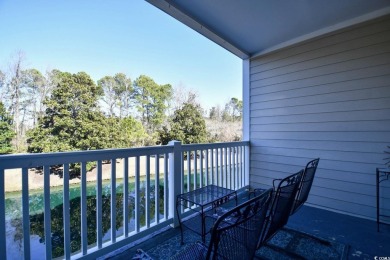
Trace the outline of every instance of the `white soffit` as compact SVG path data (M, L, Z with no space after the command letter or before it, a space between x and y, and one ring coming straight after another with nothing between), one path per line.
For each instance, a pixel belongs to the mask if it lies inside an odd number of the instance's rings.
M226 49L241 58L245 59L267 53L310 38L378 17L390 14L390 0L261 0L145 0Z

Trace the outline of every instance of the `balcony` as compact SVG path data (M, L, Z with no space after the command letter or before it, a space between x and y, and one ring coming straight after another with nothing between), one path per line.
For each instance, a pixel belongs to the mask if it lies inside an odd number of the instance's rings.
M137 248L148 248L156 243L178 235L177 224L177 219L174 212L175 198L177 194L195 189L209 184L213 184L245 192L243 188L249 184L248 160L249 156L249 142L183 145L179 142L172 142L166 146L125 149L89 151L43 154L10 155L0 157L0 211L1 259L41 259L44 255L46 259L59 258L69 259L107 257L123 259L134 253ZM386 256L390 254L386 245L390 243L390 225L381 225L381 232L377 232L375 222L316 208L306 206L289 220L288 227L351 246L348 251L349 257L361 257ZM22 191L14 193L5 192L8 170L18 168L21 172ZM32 171L40 171L44 180L42 190L31 190L31 179ZM74 163L80 163L80 177L76 184L71 184L70 175ZM54 173L61 175L63 183L61 187L51 187L50 180ZM87 173L87 166L93 162L92 170ZM117 249L128 247L126 251ZM139 244L141 240L147 241ZM108 175L108 179L103 178Z
M39 154L7 155L0 157L0 259L35 259L45 257L46 259L59 258L95 258L113 251L170 225L177 225L174 205L177 194L211 184L238 190L249 184L248 158L249 150L249 142L183 145L179 142L172 142L166 146L125 149ZM5 192L10 169L20 169L21 174L15 173L13 178L21 177L22 192ZM31 176L37 172L43 175L42 190L31 190L32 186ZM59 187L52 187L50 182L54 175L61 176L63 184ZM74 164L78 164L79 176L76 182L70 179L75 170Z

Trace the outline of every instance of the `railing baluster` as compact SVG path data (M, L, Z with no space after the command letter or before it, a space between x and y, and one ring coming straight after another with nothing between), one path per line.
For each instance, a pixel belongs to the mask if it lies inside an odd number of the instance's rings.
M221 164L220 168L221 172L220 171L221 179L221 185L222 187L226 187L225 184L226 184L226 180L224 175L225 173L225 169L224 152L225 149L224 148L220 148L220 160Z
M194 190L198 189L197 188L197 163L198 158L197 157L197 150L194 150Z
M224 186L224 175L223 177L224 173L224 164L223 159L224 149L222 148L220 148L220 155L219 153L220 160L219 158L220 162L220 171L219 176L220 174L220 184L223 188Z
M169 193L168 174L168 154L164 154L164 214L165 220L167 220L169 215Z
M85 255L87 254L88 244L87 235L88 237L87 224L87 196L86 175L86 162L82 162L81 165L81 238L82 250L82 254Z
M229 154L228 152L229 162L229 169L230 183L230 187L231 189L235 189L233 183L233 177L234 179L232 164L232 153L233 155L232 151L234 148L232 147L230 148L229 149Z
M181 189L179 193L181 193L185 192L185 187L184 183L185 177L184 171L185 173L184 166L184 153L181 153L182 156L181 160L181 164L180 162L181 166ZM176 199L175 197L175 201L176 203Z
M205 161L206 169L206 185L209 185L209 149L206 149Z
M241 168L242 182L242 186L245 186L246 185L246 181L244 168L245 156L245 152L244 147L240 146L241 152L241 163L240 161Z
M211 163L210 167L211 171L211 177L210 175L211 183L211 184L215 184L214 177L215 170L214 167L214 149L210 149L211 153L210 155Z
M139 215L140 209L140 166L140 157L138 156L136 156L135 171L135 230L137 234L140 230L140 213Z
M46 250L45 255L46 259L51 259L52 257L52 252L51 231L51 217L50 196L50 166L44 166L44 230L45 248Z
M225 188L228 188L228 161L227 152L228 148L226 148L228 147L224 148L224 164L225 168L224 166L225 172Z
M237 159L236 163L237 167L238 181L237 186L238 184L238 188L241 188L242 178L242 174L240 164L241 150L239 146L237 148Z
M236 189L235 184L235 180L234 163L234 155L235 147L232 147L230 150L230 164L231 180L231 185L232 189Z
M239 152L239 148L238 146L234 149L236 149L235 154L235 162L236 178L236 185L237 189L240 188L240 184L239 186L240 180L240 174L238 164Z
M230 169L230 149L232 148L228 147L230 148L226 148L226 171L227 177L229 181L228 180L229 185L229 189L232 189L232 177Z
M236 169L237 181L236 186L237 184L237 188L238 188L242 187L240 186L241 174L239 164L240 152L240 148L238 145L236 148L236 154L235 163Z
M28 180L28 168L22 168L22 199L23 221L23 247L24 259L29 259L31 258L30 245L30 223L29 218L30 220L29 213L29 194L28 185L29 187Z
M111 242L114 243L116 242L116 159L112 158L114 159L111 159L111 202L110 200L111 206Z
M159 154L156 154L155 157L155 197L154 195L155 199L155 223L158 224L160 220L159 215L159 180L160 182L159 175L160 170L159 167L160 167L159 162Z
M0 169L0 259L7 259L6 242L6 225L5 220L6 216L5 209L5 171L4 169Z
M128 201L129 195L128 186L129 180L129 176L128 169L129 171L128 162L129 158L125 157L124 159L123 157L124 164L123 168L124 172L123 183L123 222L124 233L124 237L128 237L129 229L128 225L129 213Z
M232 156L233 161L232 170L233 168L233 173L235 177L236 183L236 188L237 190L240 186L239 181L239 177L236 171L236 156L237 150L236 152L236 147L232 147L233 149L233 158Z
M243 154L241 166L242 166L243 176L243 186L247 185L246 184L245 168L244 166L245 166L244 164L246 157L245 149L246 148L242 147Z
M146 227L149 228L150 226L150 155L147 155L146 158L146 178L145 197L145 219Z
M238 180L238 184L239 188L243 187L241 186L242 180L242 174L240 165L241 151L240 147L238 145L237 150L237 160L236 162L237 166Z
M230 147L229 152L229 160L230 162L229 167L230 171L230 175L232 179L232 189L236 189L236 176L234 176L233 167L232 169L233 159L232 161L233 152L232 154L233 149L234 148Z
M219 174L220 170L219 172L219 160L218 162L219 156L218 157L219 153L219 148L217 148L216 151L215 159L216 163L216 185L219 186L220 181Z
M222 158L222 152L223 154L222 148L218 148L217 150L218 152L218 156L217 160L218 164L218 182L219 186L223 186L222 169L222 163L223 165Z
M246 158L245 147L242 147L243 152L242 163L241 163L243 174L243 186L247 185L246 184L245 168L244 161L245 163Z
M191 191L191 155L190 151L187 151L187 192ZM191 203L189 201L187 207L191 207Z
M191 156L190 151L187 151L187 191L191 191Z
M204 150L200 150L200 187L201 189L204 185L204 171L203 166L204 166L203 162L204 158L203 153Z
M96 229L97 233L97 246L100 250L102 247L102 241L103 235L102 228L103 224L102 219L102 161L98 159L97 164L97 185L96 190L97 188L96 199L96 221L97 225Z
M70 232L70 204L69 183L69 163L68 165L67 163L63 165L63 214L64 236L64 258L66 259L70 259L71 255L71 248L70 241L71 243Z
M220 186L223 187L224 187L225 180L224 175L224 156L223 158L224 152L224 148L220 148L219 156L220 168L219 166L220 170L220 174L219 172L220 179L221 183L220 181Z
M239 159L239 163L238 165L240 173L241 179L241 188L245 186L245 179L244 172L242 170L242 162L243 162L242 158L243 154L244 154L242 150L242 146L239 146L238 149L240 150L239 157L240 155Z

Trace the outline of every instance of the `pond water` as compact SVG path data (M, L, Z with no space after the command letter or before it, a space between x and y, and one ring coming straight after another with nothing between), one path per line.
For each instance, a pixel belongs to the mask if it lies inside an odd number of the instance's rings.
M7 193L5 202L6 214L6 227L7 259L23 259L23 254L22 200L21 193ZM44 217L44 208L43 191L30 192L29 200L30 214L30 232L31 254L31 259L41 259L45 254ZM54 258L64 256L63 205L62 188L51 188L50 202L51 206L52 256ZM71 249L72 253L76 253L80 251L81 247L81 217L80 184L70 186L70 213ZM88 245L93 246L96 241L97 236L96 231L96 183L91 182L87 186L87 221ZM102 211L102 229L104 236L102 241L108 241L111 237L110 227L111 223L110 206L110 182L103 182ZM123 180L117 180L116 207L117 214L116 221L116 236L123 235ZM134 183L132 179L129 179L129 199L128 197L129 218L127 224L130 231L134 230L135 225L134 214ZM145 225L145 181L141 179L140 186L141 203L140 206L140 221L141 227ZM154 189L155 191L154 179L151 178L150 195L150 216L151 222L154 221L155 208ZM164 194L164 190L162 180L160 180L159 191L160 200L158 204L159 206L160 217L162 217L164 208L163 204Z

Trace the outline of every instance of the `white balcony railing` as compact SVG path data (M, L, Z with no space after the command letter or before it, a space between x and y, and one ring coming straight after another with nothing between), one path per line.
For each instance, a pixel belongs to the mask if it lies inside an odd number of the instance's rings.
M234 189L239 189L249 184L249 172L248 168L249 142L241 142L183 145L179 142L173 141L169 145L139 148L53 153L9 155L0 156L0 259L22 258L26 259L43 258L50 259L59 257L64 259L95 258L128 244L169 224L178 225L174 207L176 195L181 193L212 184ZM7 184L5 174L11 169L20 169L22 188L20 196L4 192ZM43 173L42 191L32 191L29 175L36 174L32 171ZM49 184L54 173L62 175L62 186L54 188ZM70 174L79 171L80 179L75 186L70 179ZM9 246L17 241L20 246ZM89 173L90 168L95 169Z

